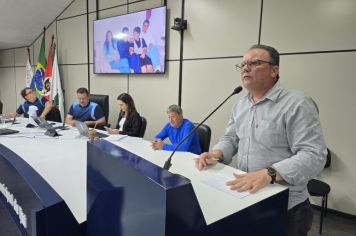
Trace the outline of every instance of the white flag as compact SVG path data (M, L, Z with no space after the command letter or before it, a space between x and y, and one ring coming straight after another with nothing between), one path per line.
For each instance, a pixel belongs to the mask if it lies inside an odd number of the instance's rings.
M25 81L26 87L30 87L31 81L33 77L33 72L32 65L31 67L29 56L27 59L26 70Z
M50 91L51 91L50 99L52 100L53 104L54 105L58 106L59 111L60 111L62 122L64 121L64 113L65 115L64 108L64 100L59 71L57 57L57 51L55 50L54 58L53 62L52 75L52 79Z

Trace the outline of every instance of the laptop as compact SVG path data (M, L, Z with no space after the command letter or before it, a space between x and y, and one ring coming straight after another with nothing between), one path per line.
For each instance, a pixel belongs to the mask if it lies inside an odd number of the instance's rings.
M36 117L32 116L33 119L39 127L46 129L45 135L52 136L52 137L56 136L60 136L59 135L56 131L54 127L45 120L44 118L40 117Z
M0 135L7 135L12 134L19 133L19 131L5 128L0 128Z
M75 122L74 120L75 126L78 130L80 135L86 137L88 137L88 133L89 129L87 125L83 122L75 120ZM101 138L108 137L109 135L103 133L97 132L96 133L96 137Z

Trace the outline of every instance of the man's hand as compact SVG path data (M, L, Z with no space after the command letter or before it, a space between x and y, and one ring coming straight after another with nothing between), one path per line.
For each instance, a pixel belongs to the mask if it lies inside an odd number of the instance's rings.
M157 139L151 142L152 149L153 148L155 150L162 150L163 146L163 141L159 139Z
M247 191L251 193L255 193L256 192L270 183L272 179L271 178L267 173L267 169L263 169L261 170L247 173L239 175L234 173L235 179L227 182L226 185L230 186L230 189L233 190L240 192L244 192Z
M200 154L199 158L195 161L197 162L195 163L198 170L202 170L205 167L209 165L215 165L217 163L218 159L213 157L209 152L205 152L201 154Z
M15 112L11 112L13 113L6 114L3 116L7 119L12 119L16 117L17 115L17 113Z
M71 126L74 127L75 125L74 126L74 121L73 116L72 116L68 114L67 115L65 119L65 122L66 124Z

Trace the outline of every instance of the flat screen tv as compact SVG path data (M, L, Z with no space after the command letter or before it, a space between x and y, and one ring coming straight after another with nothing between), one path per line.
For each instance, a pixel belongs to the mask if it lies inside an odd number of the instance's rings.
M166 17L166 6L155 8L98 20L94 21L93 25L94 41L93 39L94 51L94 73L98 74L101 73L139 74L146 73L165 73L165 67Z

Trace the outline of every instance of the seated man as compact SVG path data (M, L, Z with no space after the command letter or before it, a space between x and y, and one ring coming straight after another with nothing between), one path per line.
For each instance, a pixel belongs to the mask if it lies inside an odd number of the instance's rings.
M7 117L9 118L13 118L16 116L24 115L24 117L28 118L29 116L30 110L37 113L36 114L38 116L42 116L40 117L46 118L46 116L51 110L53 106L51 101L48 101L44 98L43 97L40 99L36 97L34 92L31 88L27 87L23 89L22 89L20 94L25 100L25 102L20 105L17 109L16 112L8 114Z
M159 134L154 137L156 138L152 143L152 148L155 150L168 150L172 151L180 141L184 139L191 131L194 127L193 123L187 119L184 119L181 107L177 105L171 105L167 110L167 114L169 122L164 127ZM182 143L182 145L176 151L186 151L191 152L197 154L201 154L201 149L198 135L195 133ZM168 137L172 144L164 144L163 140L167 138Z
M85 123L89 126L96 126L105 125L106 121L104 113L101 107L97 104L93 102L90 102L89 97L89 93L87 89L85 88L79 88L76 93L77 98L79 102L74 102L71 106L66 118L65 121L68 125L74 126L74 121L76 120L81 121Z

